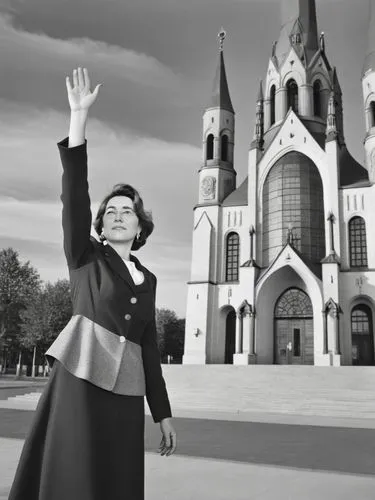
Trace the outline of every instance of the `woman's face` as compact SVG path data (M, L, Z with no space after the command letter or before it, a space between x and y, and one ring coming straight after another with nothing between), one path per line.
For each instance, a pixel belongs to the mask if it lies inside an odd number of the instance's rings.
M139 220L133 208L133 201L129 198L125 196L115 196L108 201L103 217L103 234L109 243L113 242L115 243L128 242L133 240L138 232L140 232Z

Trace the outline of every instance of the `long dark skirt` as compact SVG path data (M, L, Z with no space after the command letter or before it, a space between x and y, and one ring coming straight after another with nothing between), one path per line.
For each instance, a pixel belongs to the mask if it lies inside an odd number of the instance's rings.
M144 500L144 398L140 396L127 396L117 395L99 388L70 374L57 360L52 369L50 378L40 399L31 430L25 442L9 498L9 500Z

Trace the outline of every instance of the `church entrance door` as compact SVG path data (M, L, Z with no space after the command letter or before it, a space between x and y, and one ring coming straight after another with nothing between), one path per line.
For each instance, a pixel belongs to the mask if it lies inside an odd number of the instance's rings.
M290 288L281 295L278 300L275 307L274 322L275 341L274 348L274 364L299 364L312 365L314 362L314 343L313 320L313 313L311 301L307 294L301 290L296 288Z

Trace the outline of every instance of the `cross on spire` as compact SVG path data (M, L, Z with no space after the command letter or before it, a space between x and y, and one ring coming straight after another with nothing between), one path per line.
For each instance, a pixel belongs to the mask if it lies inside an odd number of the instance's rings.
M219 33L218 32L219 44L220 51L223 51L224 40L225 40L227 34L223 27L222 27Z

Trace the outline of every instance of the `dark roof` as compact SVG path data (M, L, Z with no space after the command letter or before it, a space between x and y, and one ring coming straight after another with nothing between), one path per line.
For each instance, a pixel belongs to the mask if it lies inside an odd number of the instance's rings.
M206 109L213 108L219 108L227 110L234 113L234 111L230 97L226 74L225 66L224 62L223 51L220 52L219 60L215 77L214 82L211 98L209 103Z
M248 204L248 178L247 176L240 186L226 197L222 203L222 206L242 206Z
M357 162L351 155L346 147L347 146L342 146L339 151L340 180L340 187L357 185L358 188L361 185L368 186L369 180L368 173L366 169Z

